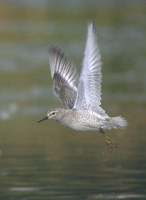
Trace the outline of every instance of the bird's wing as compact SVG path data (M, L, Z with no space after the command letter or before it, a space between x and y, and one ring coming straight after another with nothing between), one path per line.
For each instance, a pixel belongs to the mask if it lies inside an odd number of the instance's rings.
M74 108L88 110L86 109L90 109L98 114L105 114L104 110L100 107L101 101L101 77L102 79L101 70L101 59L98 46L97 44L96 35L93 22L92 24L91 22L88 26L87 38L86 43L81 73L79 78L77 98L75 102Z
M71 109L74 105L75 100L77 95L78 74L76 69L72 63L68 61L64 54L59 49L55 47L51 47L49 50L49 58L51 77L52 75L54 86L54 90L58 97L60 97L62 103L64 108L67 109Z

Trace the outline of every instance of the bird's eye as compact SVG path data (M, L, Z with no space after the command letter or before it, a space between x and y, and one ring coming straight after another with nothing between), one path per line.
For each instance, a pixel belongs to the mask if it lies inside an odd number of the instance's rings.
M55 115L57 113L53 112L52 111L51 115Z

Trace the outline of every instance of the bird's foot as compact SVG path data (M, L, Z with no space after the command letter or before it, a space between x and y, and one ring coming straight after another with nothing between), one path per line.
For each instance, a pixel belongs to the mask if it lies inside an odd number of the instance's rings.
M108 136L104 137L106 138L106 143L109 151L112 152L117 148L117 144L116 143L111 137Z
M102 128L100 128L99 131L103 134L104 134L106 141L106 142L109 152L113 152L117 147L117 145L115 141L110 137L106 135Z

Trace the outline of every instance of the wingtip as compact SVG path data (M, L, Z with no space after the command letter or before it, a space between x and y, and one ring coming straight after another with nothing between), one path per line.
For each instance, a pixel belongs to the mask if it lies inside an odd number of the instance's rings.
M88 22L88 27L94 28L95 27L95 23L93 19Z
M57 51L58 47L57 47L54 45L50 45L48 49L49 54L54 53Z
M50 45L50 47L48 49L49 55L53 55L51 54L55 55L59 55L64 56L64 52L61 50L62 49L54 45Z
M96 33L96 30L94 20L91 20L88 24L88 33Z

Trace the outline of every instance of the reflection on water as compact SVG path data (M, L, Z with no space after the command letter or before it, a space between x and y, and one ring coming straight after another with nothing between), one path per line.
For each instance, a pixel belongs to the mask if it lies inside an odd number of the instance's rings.
M0 83L1 87L0 92L0 165L0 199L55 199L59 200L70 199L87 199L91 200L98 199L146 199L145 185L146 173L145 123L146 81L145 54L146 50L145 21L146 8L143 1L128 3L122 1L106 3L104 0L103 3L79 1L76 4L71 1L61 1L65 7L57 4L55 1L14 1L3 1L0 5L0 11L1 15L0 22ZM92 16L97 24L98 40L102 55L103 67L103 106L109 115L114 116L120 115L128 119L129 125L126 130L114 130L111 134L118 144L118 149L112 154L108 153L103 136L96 132L84 133L76 132L61 125L55 122L47 121L39 125L35 122L43 117L49 108L56 106L60 103L54 95L52 88L52 81L49 74L48 53L48 48L50 44L55 43L62 47L67 53L69 58L76 64L79 70L85 42L87 22Z

